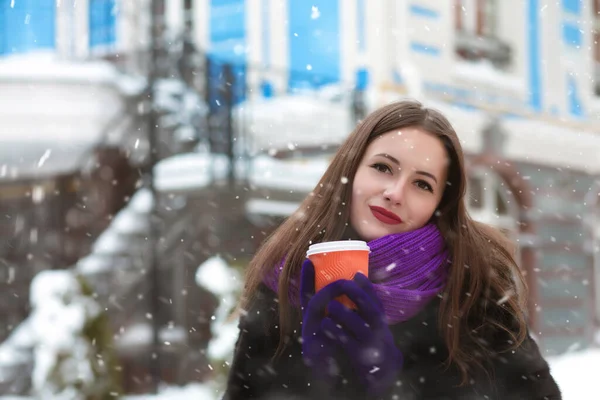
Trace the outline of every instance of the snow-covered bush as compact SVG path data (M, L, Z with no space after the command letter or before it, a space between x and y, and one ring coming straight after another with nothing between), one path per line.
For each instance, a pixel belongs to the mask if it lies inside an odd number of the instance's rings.
M113 352L112 337L107 317L98 303L94 298L92 290L82 277L69 270L41 271L32 281L30 298L32 308L31 321L35 344L34 355L35 362L32 379L33 393L37 398L60 400L105 400L118 398L121 393L119 385L119 375Z
M213 380L217 391L223 390L225 385L236 341L239 333L237 316L232 314L236 307L243 286L240 274L235 268L227 264L225 260L218 255L209 259L199 266L195 279L198 285L213 293L219 299L219 305L212 319L211 328L212 338L208 345L207 354L210 367L214 374Z

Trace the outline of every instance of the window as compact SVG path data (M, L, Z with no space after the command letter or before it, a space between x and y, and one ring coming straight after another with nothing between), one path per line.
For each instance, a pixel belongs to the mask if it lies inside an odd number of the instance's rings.
M596 96L600 96L600 0L594 0L593 9L593 41L594 63L593 71L594 75L595 88L594 89Z
M495 36L496 32L497 0L455 0L455 5L456 27L457 31L461 31L480 36Z
M116 42L116 0L90 0L89 7L89 44L90 48L114 46Z
M468 189L467 193L468 199L467 206L470 214L474 219L494 226L500 229L510 237L515 237L517 232L518 210L517 203L508 187L500 177L495 174L484 169L478 169L471 172L468 181Z
M519 237L519 207L514 196L507 185L501 177L488 169L481 168L470 171L467 184L467 208L470 215L474 220L490 225L496 228L508 238L512 243L516 244L514 255L517 264L521 265L521 255L520 248L517 241Z
M51 0L22 1L0 0L0 55L7 54L24 53L41 49L53 49L55 46L55 2Z
M499 13L498 8L500 4L498 0L455 0L456 53L462 59L468 61L475 62L487 60L491 62L497 68L504 69L510 66L511 60L511 47L504 41L503 41L499 32L497 20Z

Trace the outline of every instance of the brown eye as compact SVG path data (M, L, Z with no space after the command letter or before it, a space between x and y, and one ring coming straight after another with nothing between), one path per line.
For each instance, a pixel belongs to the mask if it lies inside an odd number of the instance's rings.
M415 182L415 183L420 189L428 191L432 193L433 193L433 189L431 185L427 182L423 180L419 180Z
M380 172L385 173L391 172L391 170L388 165L381 163L376 163L370 166Z

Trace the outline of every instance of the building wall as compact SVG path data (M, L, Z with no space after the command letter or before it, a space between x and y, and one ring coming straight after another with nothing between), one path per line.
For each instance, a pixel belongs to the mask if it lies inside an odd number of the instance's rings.
M597 118L600 108L600 97L595 94L594 27L593 0L507 0L495 2L495 34L512 49L511 64L502 71L483 62L477 65L460 59L456 54L457 20L461 20L465 31L475 29L474 0L416 0L408 2L389 0L368 3L364 0L296 2L285 0L191 0L191 15L186 15L183 0L165 1L163 24L174 36L183 31L186 19L190 19L196 44L218 59L252 67L252 71L241 71L255 94L285 93L294 88L323 85L337 82L379 89L383 85L404 83L411 86L412 95L428 94L449 95L457 102L474 102L561 117L582 119ZM0 49L0 56L43 49L56 51L63 55L81 57L109 53L127 54L148 46L150 33L150 0L84 0L30 0L24 1L0 0Z
M594 93L594 75L592 19L593 13L592 0L572 0L561 2L545 0L508 0L496 2L495 34L512 49L511 64L503 70L491 67L484 62L478 65L460 60L455 51L457 19L463 19L466 30L473 29L475 1L463 0L464 10L456 7L458 0L418 0L407 2L388 0L369 3L363 0L320 2L292 2L284 0L198 0L194 2L197 43L221 57L235 56L237 61L268 70L264 78L281 93L298 86L318 86L334 82L356 84L363 69L367 70L369 87L418 79L423 91L450 94L458 101L474 101L497 106L501 105L521 111L525 109L537 113L579 118L591 118L599 111L600 101ZM243 23L232 18L225 24L219 19L228 12L244 17ZM250 84L260 86L265 82L250 75Z

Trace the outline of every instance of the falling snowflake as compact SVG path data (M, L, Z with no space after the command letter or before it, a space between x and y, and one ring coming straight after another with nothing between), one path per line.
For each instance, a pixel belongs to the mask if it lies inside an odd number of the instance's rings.
M318 8L319 7L313 6L311 8L311 19L318 19L320 16L320 12Z
M512 295L512 292L508 291L503 297L497 301L498 306L499 305L503 304L509 300Z
M38 162L37 166L38 168L44 165L44 164L48 159L49 158L51 153L51 149L47 149L42 156Z

